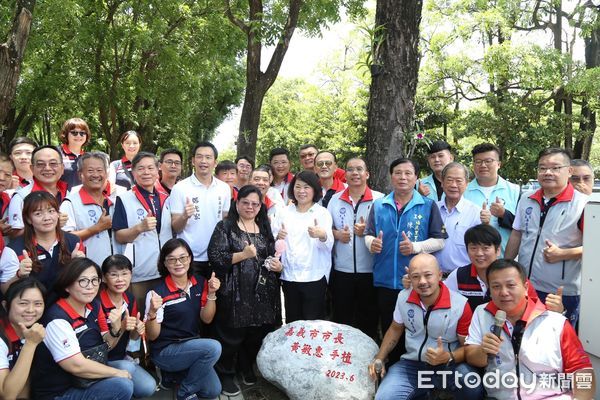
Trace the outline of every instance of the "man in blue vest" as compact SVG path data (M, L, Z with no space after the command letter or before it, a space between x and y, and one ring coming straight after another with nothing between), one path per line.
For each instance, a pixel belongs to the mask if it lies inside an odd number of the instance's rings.
M464 341L467 335L472 316L472 311L465 297L448 289L441 281L442 273L435 257L428 254L420 254L411 259L408 273L413 289L402 291L398 297L394 313L394 319L383 340L375 359L369 366L369 373L374 379L378 375L384 378L376 394L376 400L384 400L395 399L399 400L419 398L435 388L453 392L456 398L463 400L481 399L483 394L482 386L467 385L464 379L467 374L474 375L474 369L465 363ZM392 365L387 372L384 363L389 353L396 345L405 331L406 352L398 362Z
M417 193L415 186L419 171L419 165L409 158L399 158L392 162L389 169L393 191L385 197L375 200L370 211L365 232L365 243L370 252L374 254L373 279L377 292L382 332L385 332L392 322L392 317L398 294L402 288L402 278L412 257L419 253L431 253L443 248L447 235L436 202Z

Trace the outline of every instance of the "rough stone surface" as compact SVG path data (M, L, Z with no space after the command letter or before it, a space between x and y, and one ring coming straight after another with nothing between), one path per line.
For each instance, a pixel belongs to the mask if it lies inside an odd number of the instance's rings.
M262 376L281 389L293 400L307 399L346 400L350 399L361 400L372 399L375 393L375 385L368 375L368 365L378 351L378 347L374 341L359 330L346 325L338 324L327 321L297 321L286 325L268 335L264 340L257 359L257 365Z

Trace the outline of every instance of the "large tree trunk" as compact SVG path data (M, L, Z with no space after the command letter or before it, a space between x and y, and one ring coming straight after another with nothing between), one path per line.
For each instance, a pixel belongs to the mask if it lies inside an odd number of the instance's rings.
M414 100L416 92L420 57L418 49L420 33L419 29L423 2L419 0L377 0L375 26L385 26L384 37L381 47L381 54L377 54L373 57L372 78L368 111L367 140L367 160L370 166L371 186L382 191L388 191L389 185L388 165L395 159L403 155L404 135L413 130L414 116Z
M0 141L4 142L3 131L4 122L9 112L13 100L15 96L25 49L29 37L34 6L35 6L36 0L17 0L16 5L12 28L9 33L6 43L0 44L0 136Z
M247 50L246 85L246 92L239 127L239 135L237 141L237 156L245 155L255 160L259 124L263 100L267 92L276 80L282 63L297 24L300 10L303 0L289 0L288 17L282 30L281 38L277 44L266 71L262 72L260 68L262 43L254 28L235 17L231 12L229 0L225 0L227 16L232 23L237 26L246 34L248 39ZM261 23L263 14L263 5L261 0L248 0L249 8L249 21Z

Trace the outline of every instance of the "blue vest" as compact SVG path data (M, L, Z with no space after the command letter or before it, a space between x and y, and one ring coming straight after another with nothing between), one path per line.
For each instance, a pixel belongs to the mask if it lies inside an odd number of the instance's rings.
M404 208L402 214L398 213L394 199L394 192L374 201L373 205L374 211L374 227L375 236L383 230L383 248L381 253L375 255L373 271L374 286L398 290L403 288L401 280L410 261L414 255L406 256L402 255L399 250L399 244L402 239L403 230L412 242L427 240L429 231L429 224L432 207L437 207L436 203L431 199L424 197L414 190L412 199Z

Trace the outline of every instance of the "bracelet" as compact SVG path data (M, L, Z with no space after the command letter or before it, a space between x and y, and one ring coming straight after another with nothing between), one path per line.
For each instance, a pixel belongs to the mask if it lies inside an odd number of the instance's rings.
M121 333L121 329L118 330L116 334L113 334L112 329L109 329L109 333L113 338L117 338L119 337Z
M157 316L156 314L153 316L152 317L149 313L148 315L148 319L147 317L146 321L151 321L156 320Z
M217 297L214 293L212 297L210 296L211 295L207 296L207 300L216 301L217 299Z
M449 359L447 363L446 362L446 366L448 366L452 364L453 363L455 363L455 359L453 354L452 351L449 351Z

